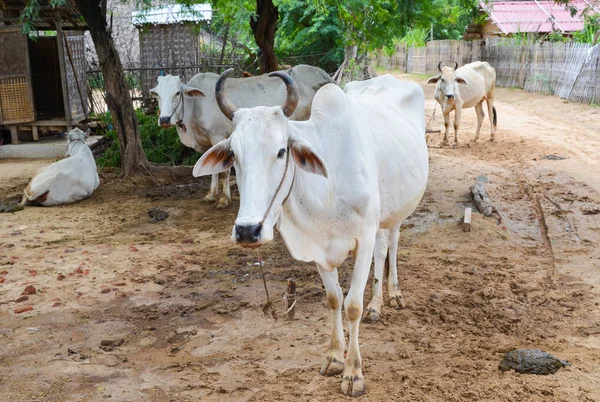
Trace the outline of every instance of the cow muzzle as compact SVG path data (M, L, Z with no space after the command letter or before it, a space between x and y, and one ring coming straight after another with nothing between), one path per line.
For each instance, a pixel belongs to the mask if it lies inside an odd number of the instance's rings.
M258 247L262 244L261 239L261 234L263 226L261 223L256 225L234 225L234 236L235 242L243 247L252 248Z
M455 97L454 94L447 94L446 96L448 100L454 100Z
M171 121L170 123L171 117L169 116L162 116L160 117L159 118L159 123L161 127L163 127L167 128L172 126Z

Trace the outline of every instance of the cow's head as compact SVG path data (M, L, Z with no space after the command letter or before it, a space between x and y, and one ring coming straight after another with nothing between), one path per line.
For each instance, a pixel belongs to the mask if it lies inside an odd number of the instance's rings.
M195 97L205 97L204 93L198 89L194 88L182 83L179 76L166 75L157 77L158 85L150 90L151 94L157 97L159 105L159 113L158 125L166 128L176 124L177 120L176 114L177 110L181 111L184 95ZM182 118L183 116L178 117Z
M222 74L216 84L216 100L223 114L233 121L234 130L229 138L211 147L194 166L193 175L198 176L214 174L235 167L237 184L240 192L240 206L233 230L232 240L245 247L256 247L273 239L273 228L280 215L283 203L290 194L296 167L315 174L328 177L327 167L321 159L311 148L310 144L297 136L288 120L298 105L298 89L292 78L283 72L270 73L270 77L278 77L285 82L287 93L287 98L284 106L244 108L239 109L227 99L223 89L227 75L233 70L231 69Z
M75 145L78 142L85 144L85 140L89 135L89 129L85 132L80 129L76 127L67 133L66 138L67 136L67 145L66 156L69 157L73 155L75 149L80 149L75 147Z
M458 67L458 63L455 62L455 67L453 68L447 66L441 67L442 61L438 65L438 69L440 72L440 74L429 79L427 82L429 84L437 83L437 87L441 93L445 96L448 101L453 101L455 97L455 85L456 83L464 85L467 85L466 81L461 78L455 76L455 71Z

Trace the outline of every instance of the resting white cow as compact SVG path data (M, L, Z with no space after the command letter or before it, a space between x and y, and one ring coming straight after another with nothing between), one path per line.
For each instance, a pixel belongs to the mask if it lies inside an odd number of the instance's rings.
M215 100L214 89L219 76L213 73L201 73L194 76L187 85L183 84L178 76L170 76L158 77L158 85L151 90L158 98L160 113L158 124L163 127L176 126L182 144L201 152L230 136L232 129L231 122L221 113ZM229 80L226 89L236 100L241 107L252 107L260 105L271 106L282 104L285 100L285 87L280 80L263 75ZM287 71L298 84L300 95L299 106L291 117L294 120L305 120L309 118L313 96L323 85L333 82L327 73L319 68L306 65L298 65ZM216 208L222 208L228 205L230 198L229 170L222 175L223 193ZM211 190L204 199L208 201L214 201L218 193L218 175L212 175Z
M77 128L75 128L67 133L67 147L66 158L39 169L25 190L21 204L25 205L34 204L49 206L72 203L79 201L90 196L99 186L99 179L95 160L89 146L85 144L86 133Z
M445 66L441 68L442 61L438 65L440 74L427 80L428 84L437 83L434 93L434 97L441 106L444 117L445 131L442 145L447 145L448 139L450 112L455 111L454 129L456 146L458 143L457 135L463 108L475 107L478 119L476 133L472 141L478 140L482 123L485 116L483 109L483 101L485 100L487 104L491 133L491 141L494 141L495 130L497 122L497 113L493 105L496 76L495 69L489 63L477 61L459 68L456 62L454 68Z
M273 239L273 230L276 226L292 256L298 260L315 262L325 286L332 317L331 345L320 373L334 376L343 372L342 393L354 396L364 393L365 387L358 341L359 326L363 310L363 296L374 251L377 269L381 270L388 246L394 251L400 222L416 208L424 192L428 174L428 156L424 132L424 93L417 84L401 83L388 76L348 86L345 93L335 85L326 85L315 95L310 120L297 122L288 120L298 105L298 90L293 80L284 73L272 73L285 81L288 94L284 106L239 109L225 97L223 87L228 71L221 76L216 87L217 101L223 113L233 121L234 130L230 138L215 145L200 158L193 170L194 176L214 174L235 166L240 197L240 206L231 239L243 247L257 247ZM344 306L349 323L349 343L347 356L342 324L342 290L339 285L337 269L351 251L355 258L351 284Z

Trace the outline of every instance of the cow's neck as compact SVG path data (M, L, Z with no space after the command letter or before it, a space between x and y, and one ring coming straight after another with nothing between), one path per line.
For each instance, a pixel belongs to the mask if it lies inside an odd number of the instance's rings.
M81 148L87 146L83 140L78 140L71 141L68 145L68 146L70 150L70 155L73 156L80 152Z

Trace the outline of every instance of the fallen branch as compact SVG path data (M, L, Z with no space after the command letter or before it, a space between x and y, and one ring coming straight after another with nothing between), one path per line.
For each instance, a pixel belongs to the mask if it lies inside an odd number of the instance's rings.
M495 214L497 218L498 224L501 222L501 217L494 205L492 205L491 201L487 193L486 194L484 183L480 182L476 182L470 189L474 203L481 214L482 213L485 217L489 217Z

